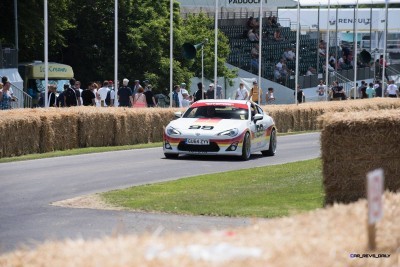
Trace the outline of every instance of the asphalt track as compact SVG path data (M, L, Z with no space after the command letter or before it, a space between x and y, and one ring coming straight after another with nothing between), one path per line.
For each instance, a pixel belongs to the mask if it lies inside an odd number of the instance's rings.
M199 216L184 216L150 213L104 210L63 208L50 205L50 203L75 197L132 186L176 179L195 175L279 164L320 157L319 133L278 136L278 151L274 157L263 157L259 154L254 154L249 161L245 162L229 157L198 157L184 156L176 160L165 159L161 148L133 150L92 154L7 163L0 164L0 255L23 246L33 246L46 240L56 240L81 238L92 239L115 234L126 234L150 232L160 229L164 231L185 231L219 229L230 227L250 225L255 220L248 218L234 218Z

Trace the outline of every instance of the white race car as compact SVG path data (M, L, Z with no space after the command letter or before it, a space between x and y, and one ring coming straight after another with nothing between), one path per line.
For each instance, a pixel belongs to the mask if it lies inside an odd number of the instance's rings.
M175 115L179 118L170 122L164 130L163 139L163 151L166 158L177 158L179 154L202 155L230 155L239 156L244 160L248 160L253 152L260 152L266 156L271 156L275 155L277 144L275 121L263 111L260 106L253 102L242 100L217 100L211 99L198 101L192 104L184 113L176 112Z

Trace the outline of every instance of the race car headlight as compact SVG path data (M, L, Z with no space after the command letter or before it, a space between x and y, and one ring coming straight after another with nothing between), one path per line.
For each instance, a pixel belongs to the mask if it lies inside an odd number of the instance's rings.
M238 130L237 128L232 128L234 129L227 130L217 134L219 136L228 136L233 137L237 135L239 131Z
M181 135L181 132L180 132L176 129L170 126L171 127L167 127L166 131L168 135Z

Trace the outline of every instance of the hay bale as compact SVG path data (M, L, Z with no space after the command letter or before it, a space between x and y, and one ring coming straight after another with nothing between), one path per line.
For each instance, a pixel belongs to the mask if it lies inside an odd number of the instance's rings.
M40 118L42 122L42 126L40 136L40 153L49 152L59 150L64 150L76 148L79 146L77 122L78 119L76 113L66 112L68 111L56 108L49 108L40 110Z
M139 109L125 108L119 108L73 107L75 108L24 109L3 111L1 132L13 132L13 125L18 121L29 125L17 127L27 129L20 132L21 136L17 136L18 142L15 149L5 146L0 153L0 157L68 149L83 147L91 147L135 144L162 141L162 130L174 117L174 112L182 109L143 108ZM388 98L382 99L376 99L330 102L306 103L299 105L270 105L263 107L274 119L279 132L283 133L287 132L317 130L322 128L318 123L318 117L322 114L362 110L400 109L400 101ZM39 126L29 118L39 117L41 130L28 130ZM28 142L27 146L20 147L21 141ZM26 137L30 131L35 137ZM39 141L39 147L34 146ZM23 151L25 147L27 151Z
M385 214L382 220L377 223L377 248L374 252L367 249L367 221L366 199L347 205L338 205L290 217L259 221L248 227L203 232L165 233L161 235L154 233L127 236L121 235L88 241L80 239L61 242L47 242L32 250L22 249L0 256L0 266L19 266L44 267L48 266L105 267L145 266L150 267L188 266L199 267L208 266L251 267L268 266L272 267L293 266L319 267L324 266L341 266L362 267L366 266L387 267L398 266L400 255L400 225L397 220L400 216L400 194L385 192L383 201ZM352 254L390 254L389 258L353 258Z
M0 158L18 156L28 154L39 153L40 149L40 142L39 138L42 124L40 117L26 113L21 113L1 112L0 121L0 144L1 148L0 153Z
M321 135L321 143L322 147L321 152L323 163L324 186L326 194L325 204L331 204L335 202L343 202L347 203L365 197L366 179L366 175L368 172L378 168L383 168L385 175L385 188L392 191L396 191L400 189L400 141L400 110L383 110L371 112L370 111L326 114L321 117L323 128Z

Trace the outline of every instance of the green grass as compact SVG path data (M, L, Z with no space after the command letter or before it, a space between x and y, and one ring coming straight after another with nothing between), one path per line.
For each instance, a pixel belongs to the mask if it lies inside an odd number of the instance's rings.
M142 144L132 145L118 146L102 147L98 147L80 148L62 151L57 151L39 154L32 154L20 156L0 158L0 163L12 162L16 161L31 160L46 158L79 155L84 154L97 153L115 151L126 150L137 149L157 147L162 147L162 142L157 142L155 143Z
M174 181L133 187L128 189L118 190L102 193L101 197L110 204L133 210L163 212L181 214L197 215L261 217L267 218L285 216L322 207L324 193L322 186L321 159L314 159L305 161L229 172L185 178Z

